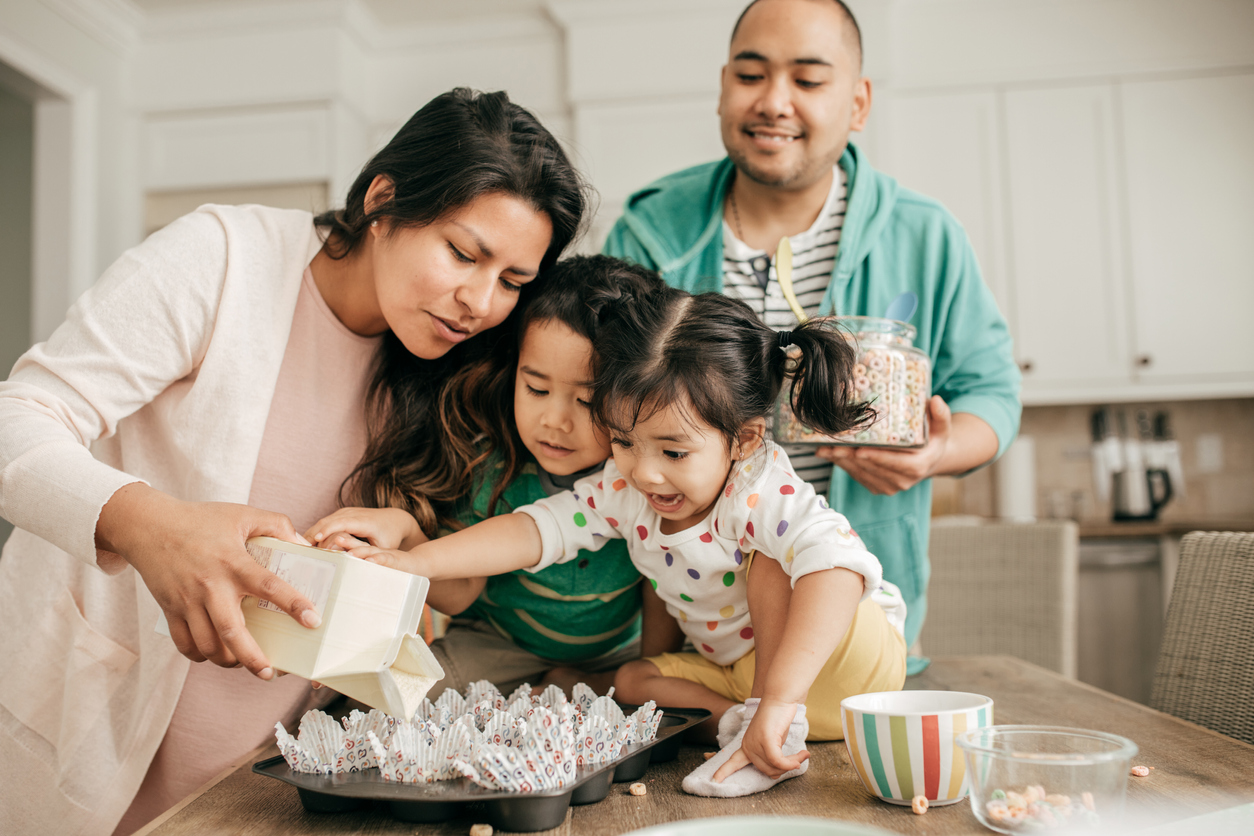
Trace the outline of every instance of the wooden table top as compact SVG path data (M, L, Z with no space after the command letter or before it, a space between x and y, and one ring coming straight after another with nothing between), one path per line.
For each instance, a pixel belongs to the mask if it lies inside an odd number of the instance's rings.
M1161 824L1254 802L1254 747L1009 656L937 658L926 672L907 680L906 689L971 691L993 697L998 724L1047 724L1097 729L1126 736L1141 747L1135 762L1156 767L1148 778L1129 778L1128 808L1141 821ZM925 835L990 834L975 818L967 802L931 809L924 815L878 801L864 790L852 767L843 742L810 744L811 759L808 773L761 794L735 799L699 798L682 793L680 782L712 747L683 746L677 761L652 765L643 779L649 790L645 797L630 796L625 784L616 784L602 802L571 808L564 823L546 834L609 836L671 821L718 816L814 816L872 825L894 832ZM223 834L460 834L468 834L472 819L457 819L438 824L416 824L393 820L382 805L345 813L315 814L304 811L294 787L250 772L252 762L279 754L276 746L264 746L141 831L144 836L173 836Z

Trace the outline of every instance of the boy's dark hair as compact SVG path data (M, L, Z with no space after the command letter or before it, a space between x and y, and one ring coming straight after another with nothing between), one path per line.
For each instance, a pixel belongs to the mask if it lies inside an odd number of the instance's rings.
M851 342L821 319L797 325L789 337L800 356L793 360L781 345L780 334L764 324L747 304L713 292L695 296L669 287L643 304L629 307L599 334L592 408L595 422L614 432L630 432L639 421L672 404L691 411L690 419L697 419L724 435L730 448L738 442L743 425L755 418L769 416L788 376L793 377L790 401L796 416L808 426L832 435L865 424L873 415L868 403L853 401L852 370L857 358Z
M528 457L517 431L513 407L516 366L522 341L529 325L550 321L560 322L595 345L605 324L633 306L666 288L658 273L625 260L602 255L571 257L558 262L543 275L543 286L518 314L515 331L494 343L492 354L455 372L439 393L437 411L445 439L442 445L440 472L449 484L470 485L483 482L484 474L474 472L494 457L501 465L494 476L486 514L495 514L503 492L520 473Z
M334 258L345 258L359 246L373 220L383 220L396 227L422 227L443 219L482 196L498 194L514 197L548 216L553 234L541 265L541 276L523 287L518 308L542 287L544 273L579 233L590 191L552 134L527 110L511 102L505 92L483 93L459 88L437 96L420 109L365 166L348 192L345 207L318 215L314 223L330 229L325 250ZM392 332L385 334L367 397L368 449L340 490L347 503L375 507L399 506L410 512L430 535L468 487L448 480L440 440L445 427L436 414L436 395L453 372L492 354L501 338L512 333L516 311L502 325L455 346L440 359L426 360L413 356ZM391 180L391 191L380 205L367 210L364 196L379 174Z

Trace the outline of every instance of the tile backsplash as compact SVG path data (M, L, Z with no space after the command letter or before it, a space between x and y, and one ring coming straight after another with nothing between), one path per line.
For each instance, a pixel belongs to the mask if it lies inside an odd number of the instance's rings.
M1176 495L1160 512L1160 520L1254 519L1254 398L1197 401L1118 404L1112 408L1127 412L1130 425L1137 409L1168 412L1175 437L1179 442L1185 481L1185 496ZM1091 460L1090 416L1097 405L1025 407L1020 432L1035 439L1036 514L1039 518L1067 516L1086 521L1108 521L1111 517L1110 503L1096 497ZM996 516L998 467L993 465L961 479L943 478L935 479L933 515L966 514Z

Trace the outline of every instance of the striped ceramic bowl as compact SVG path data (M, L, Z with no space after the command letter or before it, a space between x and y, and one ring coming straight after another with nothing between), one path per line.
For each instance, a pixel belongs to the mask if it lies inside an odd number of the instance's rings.
M931 805L951 804L967 797L969 786L963 755L954 742L955 736L968 730L990 726L993 722L993 700L978 694L948 691L897 691L860 694L842 700L842 721L846 744L854 768L866 788L883 801L908 806L916 796L925 796Z

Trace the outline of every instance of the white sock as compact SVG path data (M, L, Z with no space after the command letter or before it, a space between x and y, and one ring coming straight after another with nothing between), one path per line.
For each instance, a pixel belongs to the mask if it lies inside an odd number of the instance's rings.
M720 751L686 777L682 783L683 790L691 794L710 797L739 797L764 791L784 780L801 775L808 769L809 761L775 779L770 778L750 764L728 776L720 783L713 781L714 775L741 746L742 739L759 705L758 698L751 698L744 703L740 728L732 738L724 743L724 723L731 724L728 718L739 706L729 710L720 721L718 740L722 747ZM795 754L805 748L808 726L805 716L805 705L800 704L782 746L783 755Z

